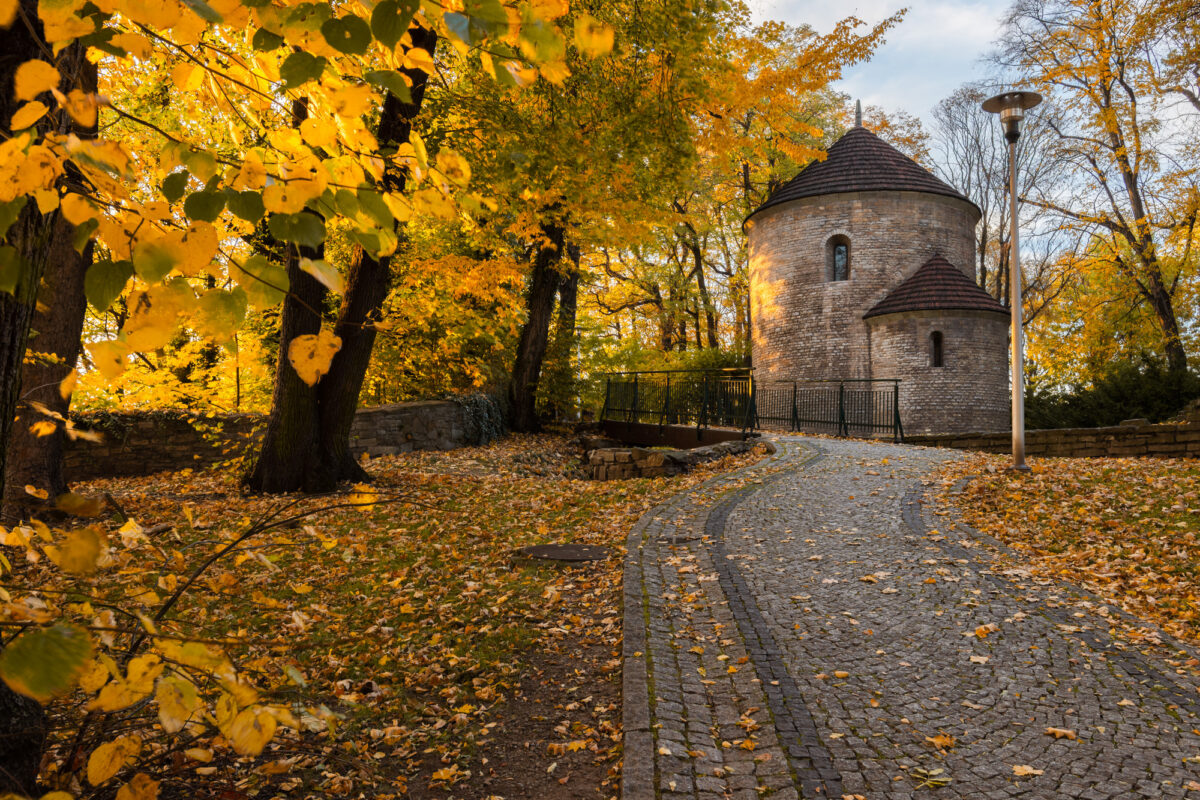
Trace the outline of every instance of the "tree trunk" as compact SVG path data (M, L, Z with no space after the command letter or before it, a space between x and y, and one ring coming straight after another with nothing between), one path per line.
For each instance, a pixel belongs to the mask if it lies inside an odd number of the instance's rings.
M0 793L12 792L35 797L39 793L36 781L47 732L46 718L42 707L35 701L13 692L4 683L0 682Z
M56 425L53 433L38 438L29 428L36 422L47 419L29 404L32 400L65 417L71 399L60 394L59 385L74 368L79 352L85 312L84 275L91 262L92 247L89 243L81 255L72 245L74 226L58 216L49 243L50 253L32 322L32 332L28 344L28 355L21 372L21 393L6 466L3 519L26 519L68 490L63 468L63 453L67 437L61 425ZM48 492L48 500L43 502L24 491L26 484Z
M354 248L343 300L334 332L343 342L331 363L329 371L314 388L302 382L286 359L288 345L296 335L316 334L320 329L319 311L325 298L325 288L299 269L295 253L289 258L288 271L292 289L284 302L281 324L280 347L271 412L259 459L246 481L251 488L267 492L322 492L331 490L342 480L366 480L370 477L354 460L349 449L349 436L376 335L374 326L388 292L390 259L372 257L360 247ZM389 93L381 111L377 137L382 147L407 142L424 97L428 75L420 70L404 70L412 81L412 103L403 103ZM421 28L411 30L412 45L433 53L438 39L434 31ZM390 172L384 177L388 191L403 192L406 179L404 174Z
M567 254L573 265L561 278L558 290L558 310L552 339L548 348L545 360L542 400L553 419L563 419L572 406L576 391L576 375L575 352L580 252L577 246L567 244Z
M301 490L315 462L320 420L317 398L317 388L304 383L292 367L287 356L290 344L297 336L318 334L321 326L320 312L327 292L325 286L299 267L301 257L319 258L321 253L289 247L286 267L290 288L281 312L279 347L273 390L272 407L259 457L246 482L251 489L271 493Z
M693 240L688 243L694 262L693 266L696 276L698 294L704 311L707 346L716 350L720 345L717 333L717 322L715 306L707 287L704 272L704 265L703 254L693 229ZM697 348L701 347L698 327L697 332Z
M543 361L547 348L551 318L561 276L558 268L563 252L565 230L558 224L544 224L541 231L550 244L542 244L537 250L526 296L527 318L521 331L509 389L510 427L517 432L535 432L542 429L536 413L536 394Z
M33 400L66 417L71 399L60 394L59 385L73 369L78 358L87 302L84 287L84 276L92 261L93 246L90 241L80 253L74 246L75 227L59 215L52 216L45 266L28 344L28 356L22 368L20 404L8 449L1 519L26 519L69 489L62 466L66 435L61 424L48 436L36 437L29 428L44 417L28 404ZM88 94L97 90L97 68L84 56L84 49L75 44L63 50L57 65L68 83ZM84 128L64 114L65 131L86 139L96 136L96 126ZM23 490L28 484L48 492L48 501L40 501ZM81 183L79 173L68 164L67 186L74 189Z
M34 314L39 286L48 258L58 212L43 216L33 202L27 202L2 243L14 250L20 263L17 280L12 293L0 292L0 497L3 496L6 461L20 394L22 366ZM36 781L47 730L45 714L38 702L17 694L0 681L0 792L14 791L32 795L37 793ZM18 22L0 31L0 130L10 131L12 116L20 104L15 98L14 79L17 67L30 59L41 58L45 49L35 0L19 0ZM71 84L75 77L66 67L70 55L64 52L61 91L80 87Z
M1181 337L1177 318L1171 297L1163 283L1157 269L1150 269L1149 300L1157 318L1164 340L1164 350L1169 371L1178 374L1187 370L1187 356Z
M334 333L342 339L342 345L328 373L317 386L321 423L318 441L318 459L310 476L305 491L329 491L341 480L366 480L370 478L349 451L349 436L376 335L375 323L389 290L389 259L374 259L360 247L356 249L349 273L344 299Z

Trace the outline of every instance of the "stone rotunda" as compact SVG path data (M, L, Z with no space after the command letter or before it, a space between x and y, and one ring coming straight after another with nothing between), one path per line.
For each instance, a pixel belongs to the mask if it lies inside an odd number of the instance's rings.
M979 208L963 195L859 124L832 145L824 161L810 163L747 218L752 329L752 358L756 382L838 379L900 379L900 415L906 434L1005 430L1008 426L1008 311L975 282L975 228L981 217Z

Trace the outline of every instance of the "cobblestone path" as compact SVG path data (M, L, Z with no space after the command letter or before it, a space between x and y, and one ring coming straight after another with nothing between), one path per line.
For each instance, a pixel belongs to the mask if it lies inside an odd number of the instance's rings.
M776 455L742 472L720 477L648 514L631 534L625 574L625 757L623 793L626 800L794 798L1200 798L1200 684L1181 665L1194 654L1171 640L1146 652L1109 637L1110 611L1079 591L990 570L990 548L1003 546L923 504L922 478L955 453L894 445L778 436Z

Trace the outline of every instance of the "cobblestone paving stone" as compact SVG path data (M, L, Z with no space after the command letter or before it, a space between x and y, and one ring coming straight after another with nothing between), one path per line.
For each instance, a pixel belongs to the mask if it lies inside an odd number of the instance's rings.
M776 436L777 454L747 470L718 478L648 514L631 534L625 574L625 799L867 798L1200 798L1200 696L1195 679L1177 669L1170 656L1187 649L1166 638L1165 646L1144 652L1110 638L1108 612L1060 585L1043 585L990 571L989 547L1002 546L925 504L921 479L956 453L886 444ZM1047 728L1072 732L1058 739Z

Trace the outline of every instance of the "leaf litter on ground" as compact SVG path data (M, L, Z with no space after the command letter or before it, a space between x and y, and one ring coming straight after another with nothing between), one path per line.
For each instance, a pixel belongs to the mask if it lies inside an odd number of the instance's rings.
M676 478L599 482L584 480L576 448L560 435L511 436L486 447L382 457L366 464L376 482L333 497L276 497L242 494L235 473L214 469L97 481L76 487L80 495L107 496L163 556L121 572L123 591L155 601L175 587L179 562L199 562L220 548L236 529L290 501L293 513L362 498L379 498L379 505L331 510L253 543L205 573L162 626L226 644L232 659L272 702L292 703L301 716L301 732L279 729L259 758L212 758L211 742L192 738L185 746L148 743L144 754L166 793L203 785L208 795L234 798L259 796L488 797L507 760L488 759L489 749L506 744L505 702L519 700L523 692L549 690L556 715L543 756L551 786L568 783L574 765L592 763L597 796L616 794L620 754L621 567L625 535L641 514L676 493L694 487L714 474L753 463L762 453L726 458ZM572 567L513 560L513 551L526 545L568 541L611 548L607 561ZM79 766L62 762L83 709L75 697L52 706L57 734L50 744L49 784L78 772ZM572 687L538 685L547 664L566 663ZM153 712L128 715L122 730L130 734L159 725ZM30 564L9 579L44 582L57 574ZM607 684L609 701L592 704L591 684ZM583 650L595 656L570 661Z

